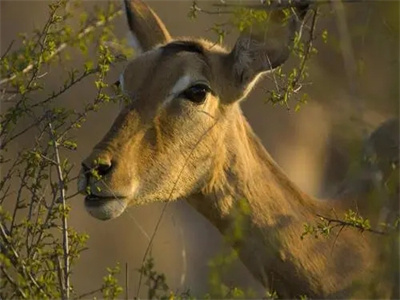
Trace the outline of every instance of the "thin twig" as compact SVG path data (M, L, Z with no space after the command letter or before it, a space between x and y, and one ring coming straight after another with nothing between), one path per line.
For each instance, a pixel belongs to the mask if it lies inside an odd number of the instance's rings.
M128 286L129 281L128 274L129 273L128 270L128 264L126 261L125 266L125 299L128 300L129 298Z
M98 288L98 289L93 290L89 292L82 294L75 298L74 299L74 300L85 299L94 294L102 291L102 288Z
M64 274L65 299L69 299L70 282L69 281L69 247L68 232L68 228L66 212L66 195L62 170L58 146L58 142L54 134L53 128L51 123L49 123L50 133L53 144L55 155L57 174L59 183L60 199L62 203L63 211L62 215L63 247L64 269L63 276Z
M67 200L71 199L79 195L80 193L81 195L81 191L78 191L66 197L66 201Z
M26 179L28 175L28 168L27 166L24 170L24 172L21 178L20 186L19 186L16 199L14 208L11 222L9 231L11 236L14 228L14 225L17 220L16 219L16 217L17 213L20 208L20 204L24 201L20 199L23 197L21 197L23 189L26 187Z
M268 5L266 1L260 4L246 4L248 5L229 3L217 3L213 4L214 7L223 8L244 8L256 10L260 10L269 11L286 9L298 7L299 5L303 5L307 3L315 5L321 5L332 4L338 0L305 0L287 1L277 0ZM366 2L372 0L342 0L345 4L360 3Z
M98 72L99 68L95 68L90 70L89 70L82 73L79 77L75 78L65 85L57 92L53 94L47 98L32 105L31 108L34 108L38 106L41 106L54 99L57 98L68 90L73 86L87 77Z
M6 145L13 140L22 135L28 131L37 127L46 117L46 115L44 115L40 117L42 118L37 119L31 124L17 133L8 138L4 138L1 144L0 145L0 150L1 150L5 149ZM2 124L0 125L6 126L10 121L12 119L8 118L10 119L5 119L4 124ZM6 128L5 126L3 130L4 131L0 132L0 136L6 131L5 128Z
M4 89L0 92L3 94L14 94L12 95L16 94L20 94L20 91L16 90L10 90Z
M13 44L14 44L15 40L12 40L4 53L1 57L0 60L3 60L4 58L8 53L11 49Z
M197 1L193 1L192 3L191 10L196 13L199 12L211 15L231 14L235 13L234 12L232 9L232 11L226 10L222 11L218 9L217 11L206 10L201 8L197 5Z
M60 258L59 260L59 256L56 256L55 258L57 267L57 271L58 275L59 284L61 292L61 298L64 299L66 298L65 291L65 285L63 279L62 264Z

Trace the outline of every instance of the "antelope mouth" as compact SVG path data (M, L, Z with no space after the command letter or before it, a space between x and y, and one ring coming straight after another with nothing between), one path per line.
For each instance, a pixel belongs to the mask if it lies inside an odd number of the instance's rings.
M126 198L125 197L107 196L101 196L90 194L85 197L85 201L89 202L88 203L96 205L101 202L104 201L122 200Z
M89 214L94 217L101 220L107 220L115 218L119 216L124 212L128 205L128 200L124 197L106 196L90 195L85 196L85 207Z

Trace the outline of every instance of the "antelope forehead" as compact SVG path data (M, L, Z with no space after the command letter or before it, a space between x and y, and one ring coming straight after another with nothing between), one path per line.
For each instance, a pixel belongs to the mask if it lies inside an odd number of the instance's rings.
M156 61L160 56L161 52L162 53L160 49L156 48L143 53L139 53L139 55L130 61L128 63L120 74L119 79L121 90L125 92L130 89L130 87L134 82L132 81L139 81L146 77L149 71L156 62Z

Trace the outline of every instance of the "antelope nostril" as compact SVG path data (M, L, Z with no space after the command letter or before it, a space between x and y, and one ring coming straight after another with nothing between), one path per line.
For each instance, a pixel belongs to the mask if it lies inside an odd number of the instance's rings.
M89 171L90 169L85 163L81 163L81 166L83 170L85 173Z
M110 157L106 155L100 155L102 156L95 155L97 156L91 156L82 162L81 167L82 165L82 170L88 182L92 177L97 180L98 180L99 175L101 177L107 175L111 171L113 164L113 163Z
M96 167L96 169L97 171L100 176L103 176L109 173L111 169L112 165L112 163L110 162L100 162Z

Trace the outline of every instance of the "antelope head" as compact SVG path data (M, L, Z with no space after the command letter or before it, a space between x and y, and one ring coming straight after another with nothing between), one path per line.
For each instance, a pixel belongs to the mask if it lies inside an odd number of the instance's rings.
M128 99L109 131L83 162L79 183L79 191L88 191L84 205L92 216L104 220L117 217L129 206L161 201L168 201L189 197L204 190L225 166L223 157L231 150L230 145L240 142L229 138L230 132L241 130L234 121L242 116L238 103L246 96L261 75L281 65L289 56L289 46L294 34L297 15L285 24L254 27L242 33L231 51L202 39L172 39L163 23L147 5L138 0L125 0L125 5L128 24L143 52L130 62L120 76L120 83L122 91Z

